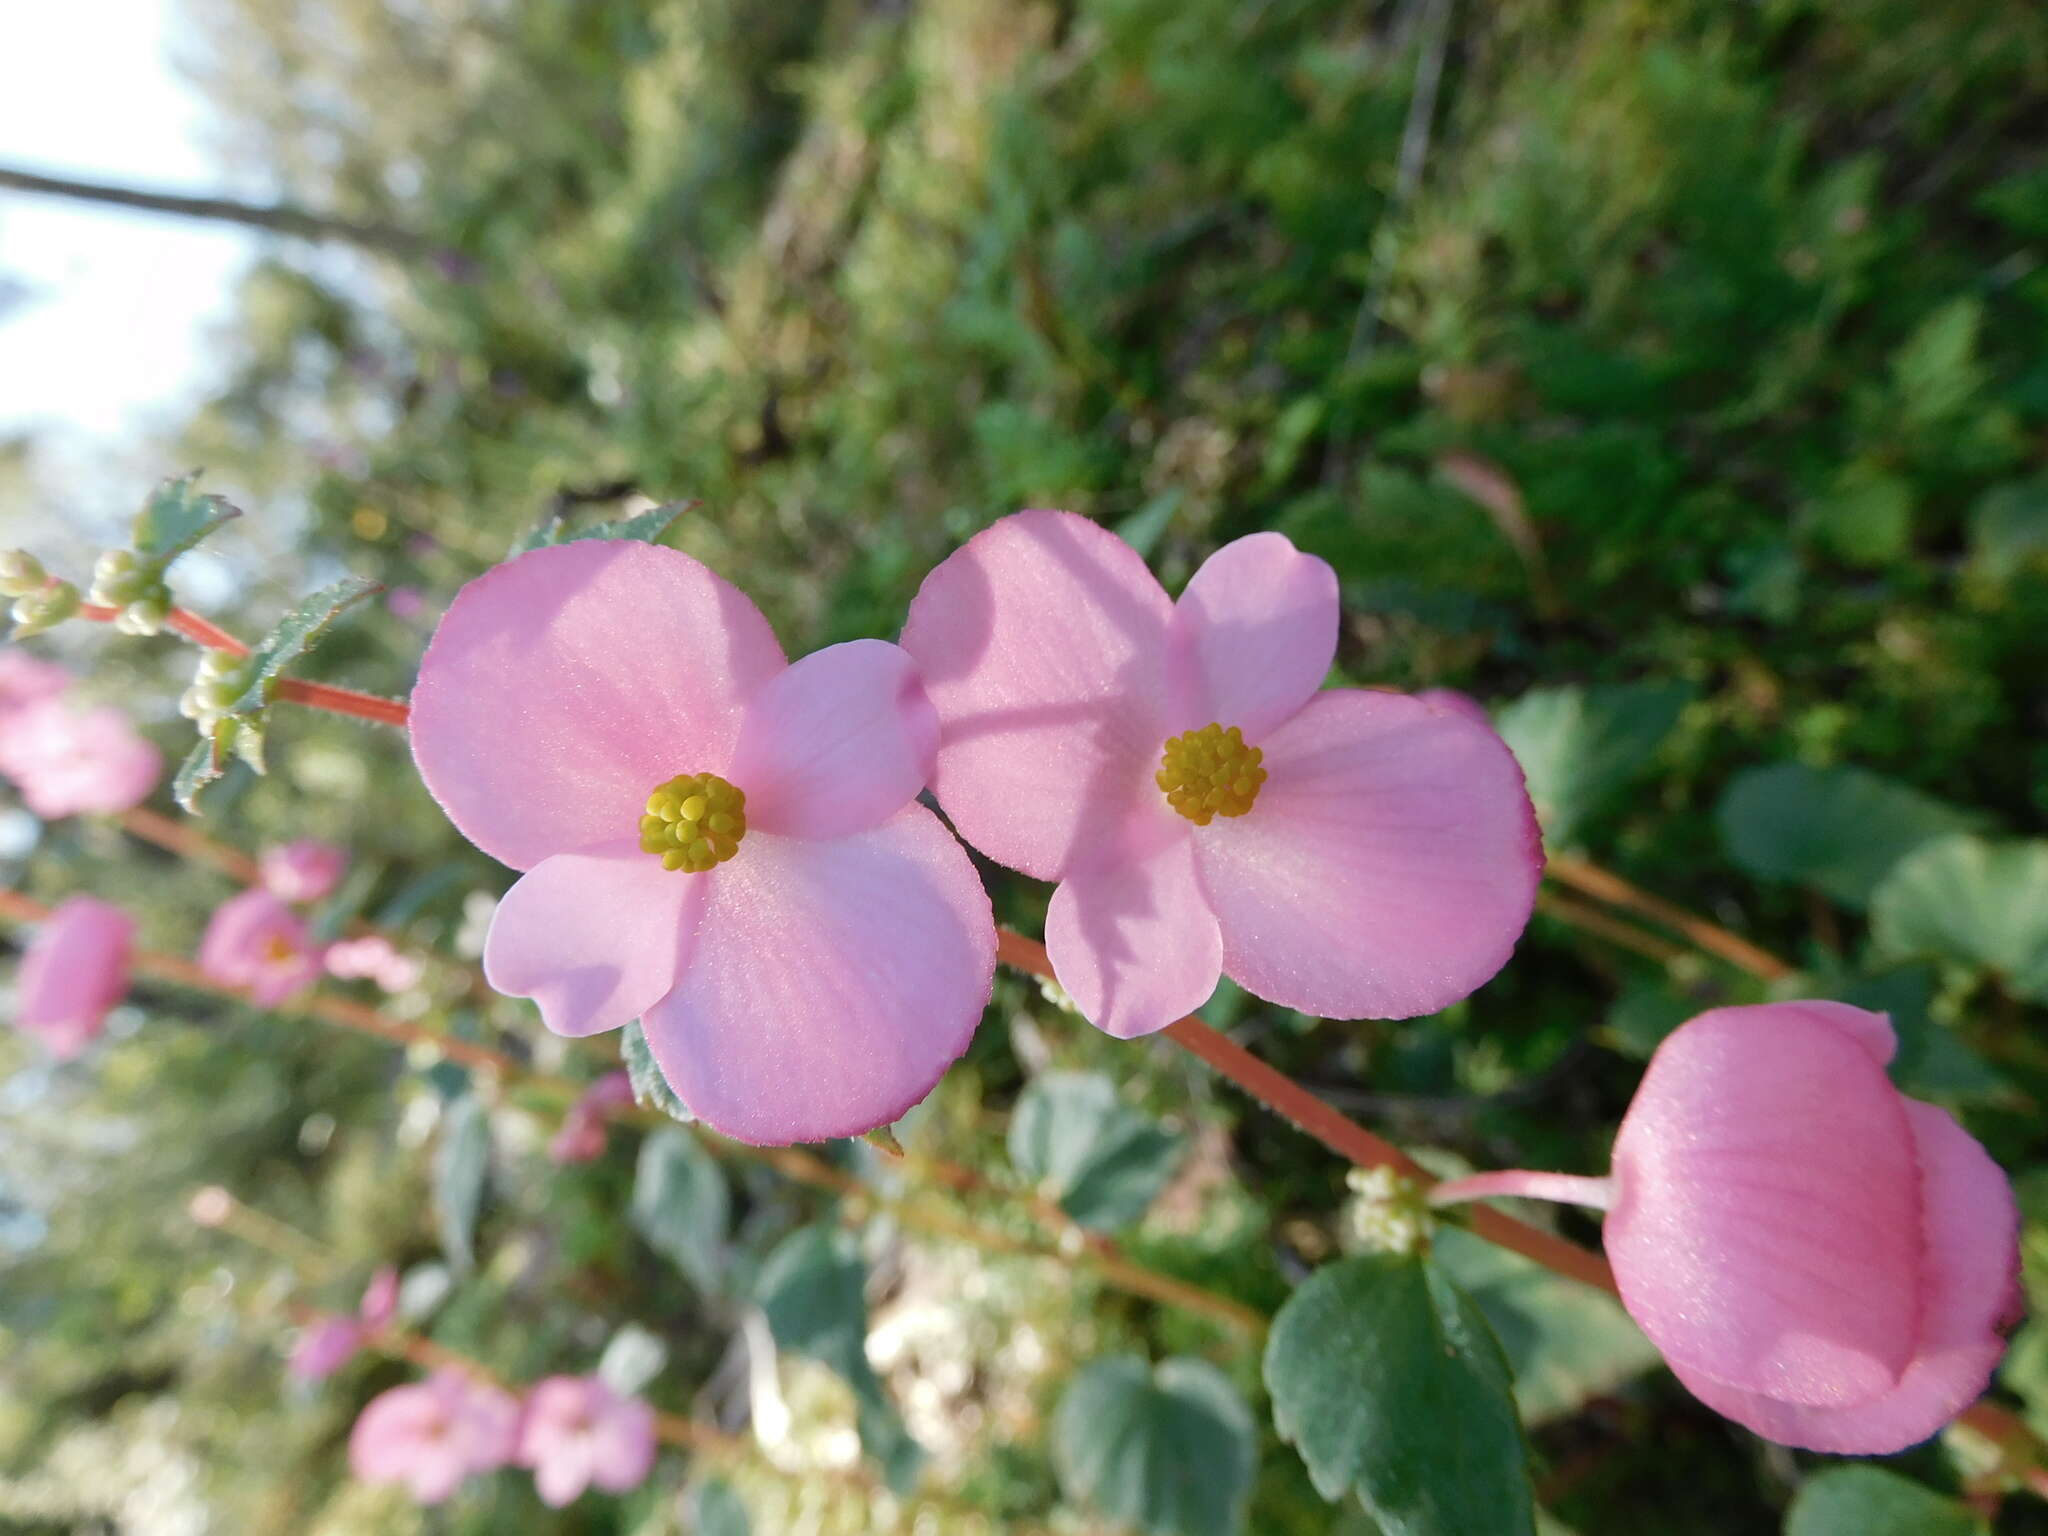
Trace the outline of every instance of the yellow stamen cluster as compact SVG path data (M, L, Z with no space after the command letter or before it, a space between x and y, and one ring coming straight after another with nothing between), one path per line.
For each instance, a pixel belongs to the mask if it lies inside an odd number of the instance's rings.
M733 857L746 831L744 792L715 774L704 773L676 777L659 786L649 797L639 830L642 850L660 857L666 870L699 873Z
M1175 811L1198 825L1206 825L1218 814L1232 818L1249 812L1267 776L1262 764L1262 750L1245 744L1240 727L1212 723L1200 729L1186 732L1167 741L1155 781Z

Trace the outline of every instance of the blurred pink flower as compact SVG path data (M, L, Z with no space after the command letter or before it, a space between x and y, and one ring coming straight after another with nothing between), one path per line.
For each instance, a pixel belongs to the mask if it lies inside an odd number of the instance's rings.
M349 1453L353 1475L368 1483L405 1483L420 1504L439 1504L468 1478L508 1464L516 1447L520 1414L518 1403L506 1393L454 1370L441 1370L422 1381L386 1390L364 1407L350 1434Z
M919 661L942 731L931 787L960 834L990 858L1057 885L1046 921L1046 944L1058 979L1091 1022L1119 1038L1150 1034L1202 1005L1224 973L1261 998L1324 1016L1400 1018L1435 1012L1468 995L1502 967L1529 917L1543 861L1536 821L1515 758L1481 718L1390 692L1320 688L1334 657L1340 614L1335 574L1275 532L1241 538L1213 554L1174 602L1123 540L1074 514L1030 510L1001 519L932 570L912 603L901 643Z
M267 890L257 886L224 901L212 914L200 947L197 963L209 979L227 986L245 989L258 1006L275 1007L312 982L321 973L321 951L312 944L306 923Z
M499 991L536 998L549 1029L582 1037L641 1018L656 1061L681 1098L720 1132L757 1145L850 1136L893 1120L925 1096L966 1045L991 991L994 939L989 902L963 849L915 798L922 785L937 727L907 655L877 640L836 645L789 666L766 621L743 594L687 555L643 543L590 540L534 550L483 575L459 592L426 651L412 700L411 741L424 780L459 829L485 851L526 873L497 908L483 959Z
M26 706L56 697L70 687L71 675L58 665L40 660L18 649L9 647L0 650L0 719Z
M386 1328L396 1315L400 1289L400 1278L396 1269L390 1266L383 1266L375 1271L362 1296L359 1307L359 1316L366 1330L375 1331Z
M1831 1002L1803 1001L1714 1009L1676 1030L1658 1049L1617 1136L1609 1180L1523 1172L1483 1174L1437 1186L1435 1202L1516 1194L1607 1207L1605 1242L1623 1302L1684 1384L1710 1407L1778 1443L1836 1454L1891 1454L1932 1436L1984 1391L2018 1307L2018 1212L2007 1177L1945 1110L1899 1095L1884 1072L1896 1042L1886 1016Z
M419 983L424 967L417 958L403 955L384 936L372 934L353 939L334 942L325 952L324 963L329 974L344 980L370 979L389 994L405 991Z
M307 1383L322 1381L352 1359L371 1335L388 1325L395 1314L399 1284L396 1270L387 1266L377 1270L364 1293L357 1317L328 1314L319 1315L300 1331L287 1364L292 1378Z
M162 773L162 758L155 746L138 734L121 711L106 707L79 710L63 698L49 697L0 716L0 773L15 781L29 810L46 821L83 813L111 813L130 809L148 797Z
M65 901L36 932L23 955L16 986L16 1022L24 1032L35 1035L58 1060L74 1058L102 1031L106 1014L125 996L129 983L129 964L135 925L132 918L118 907L82 895Z
M612 1072L597 1079L570 1108L548 1146L548 1154L553 1161L562 1164L593 1161L602 1155L606 1147L609 1116L616 1110L633 1104L633 1096L629 1077L623 1072Z
M408 621L418 617L426 611L426 601L423 593L416 587L405 586L392 589L386 599L386 607L397 618Z
M315 840L305 839L263 850L259 862L260 883L280 900L294 904L309 904L322 900L337 888L347 867L347 855L342 849Z
M549 1507L560 1508L574 1501L592 1484L609 1493L623 1493L639 1486L651 1472L656 1450L654 1411L643 1401L618 1397L599 1378L555 1376L539 1382L529 1396L519 1439L518 1462L534 1470L537 1492Z

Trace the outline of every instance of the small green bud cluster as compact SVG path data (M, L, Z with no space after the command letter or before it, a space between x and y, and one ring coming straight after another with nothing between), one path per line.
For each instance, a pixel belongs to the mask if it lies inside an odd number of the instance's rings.
M81 605L80 594L75 586L67 582L57 581L30 590L17 597L11 608L15 638L21 638L48 630L76 615Z
M1407 1255L1425 1251L1435 1226L1423 1189L1413 1180L1387 1167L1351 1170L1345 1179L1353 1197L1345 1209L1347 1246L1366 1252Z
M159 633L168 619L172 605L161 563L143 561L129 549L113 549L103 552L96 561L88 600L95 604L119 610L114 621L116 629L125 634L148 637Z
M250 679L248 660L217 650L206 650L202 655L193 683L179 698L179 713L193 720L202 734L210 734L220 719L229 712L247 689Z
M0 594L9 597L25 597L40 590L48 583L48 575L40 561L27 551L19 549L0 550Z

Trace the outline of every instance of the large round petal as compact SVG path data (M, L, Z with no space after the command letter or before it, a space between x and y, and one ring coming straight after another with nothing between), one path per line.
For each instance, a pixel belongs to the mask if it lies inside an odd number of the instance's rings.
M673 993L646 1013L644 1031L664 1075L699 1118L730 1137L762 1145L852 1136L894 1120L923 1098L966 1047L991 991L995 937L989 901L963 849L929 811L912 805L878 828L837 840L790 839L750 832L737 856L705 876L709 889L694 945Z
M1238 539L1215 552L1194 574L1175 605L1173 636L1189 686L1179 716L1171 722L1175 732L1212 722L1238 726L1253 743L1294 714L1320 688L1334 658L1341 612L1335 571L1321 559L1301 553L1283 534L1265 532Z
M748 828L795 837L839 837L879 825L916 798L928 780L938 737L938 722L909 653L894 645L871 639L838 644L802 658L765 684L748 704L729 778L745 792Z
M1162 804L1143 818L1146 836L1070 873L1054 893L1045 923L1046 945L1056 977L1086 1018L1113 1037L1133 1038L1160 1030L1200 1006L1214 990L1223 962L1223 937L1198 880L1189 825Z
M1195 829L1198 870L1222 929L1225 972L1261 998L1327 1017L1408 1017L1434 1012L1470 994L1502 967L1529 917L1542 864L1539 835L1518 765L1498 736L1482 723L1402 695L1359 690L1322 691L1262 742L1268 778L1249 813Z
M656 1423L653 1409L641 1399L613 1400L592 1440L592 1482L611 1493L625 1493L643 1484L652 1471L656 1454Z
M1889 1393L1912 1356L1922 1301L1920 1192L1914 1138L1900 1098L1873 1055L1867 1033L1844 1029L1829 1010L1788 1003L1711 1010L1672 1034L1657 1051L1617 1136L1613 1159L1615 1202L1606 1220L1605 1243L1622 1297L1632 1316L1675 1368L1784 1403L1842 1407Z
M135 921L122 909L90 897L77 896L62 903L29 942L18 973L16 991L16 1020L21 1028L41 1038L54 1056L64 1060L76 1055L102 1030L105 1016L126 994Z
M1169 600L1135 551L1118 537L1071 513L1037 510L1007 516L972 539L928 575L911 605L901 644L918 662L942 728L931 788L963 837L989 857L1040 879L1055 880L1119 825L1133 804L1158 792L1152 781L1167 734Z
M653 788L680 774L726 770L747 698L786 664L767 621L739 590L685 554L635 541L586 540L530 551L480 576L459 592L427 648L411 702L410 734L421 777L459 830L485 852L520 870L552 855L630 835Z
M499 993L534 998L550 1031L575 1038L615 1029L641 1016L672 989L688 948L690 932L705 895L702 877L668 870L634 841L617 841L544 859L512 886L493 916L483 955L486 978Z
M2009 1181L1981 1147L1944 1110L1909 1100L1903 1103L1918 1154L1925 1223L1922 1253L1923 1310L1914 1354L1894 1388L1867 1401L1839 1408L1796 1405L1736 1389L1693 1370L1677 1370L1681 1380L1709 1406L1769 1439L1792 1446L1839 1455L1889 1455L1928 1439L1984 1392L2005 1346L1999 1327L2017 1307L2018 1216Z

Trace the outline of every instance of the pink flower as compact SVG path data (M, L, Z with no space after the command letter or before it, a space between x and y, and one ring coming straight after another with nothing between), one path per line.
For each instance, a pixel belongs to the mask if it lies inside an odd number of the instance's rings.
M392 993L405 991L417 984L424 971L419 959L400 954L389 940L377 934L333 943L325 952L324 965L329 974L343 980L367 979L374 981L382 990Z
M497 908L485 950L485 971L498 991L536 998L549 1029L578 1037L641 1019L656 1061L678 1095L709 1124L733 1138L766 1144L853 1135L894 1119L925 1096L966 1045L991 991L994 937L989 904L964 850L914 798L923 783L937 726L908 656L881 641L851 641L788 665L765 619L739 591L687 555L647 544L592 540L533 550L474 580L458 594L425 653L412 703L412 744L423 779L459 829L485 851L525 873Z
M616 1396L599 1378L555 1376L539 1382L529 1396L518 1447L518 1462L534 1470L537 1492L549 1507L560 1508L574 1501L592 1484L607 1492L624 1494L643 1483L652 1469L656 1448L654 1411L643 1401Z
M571 1107L548 1146L548 1154L553 1161L562 1164L594 1161L603 1154L607 1144L607 1121L613 1111L633 1104L632 1088L627 1074L615 1071L597 1079Z
M313 1384L331 1375L355 1355L371 1335L386 1327L395 1314L399 1285L397 1272L388 1266L378 1269L364 1292L357 1317L326 1314L317 1317L300 1332L288 1362L288 1370L294 1379Z
M70 687L70 675L61 667L35 658L20 650L10 647L0 650L0 719L32 704L56 697Z
M990 858L1057 885L1045 927L1056 975L1085 1015L1110 1034L1129 1038L1158 1030L1203 1004L1223 972L1262 998L1328 1017L1406 1017L1436 1011L1472 992L1503 965L1530 913L1543 858L1533 813L1512 755L1482 720L1397 693L1319 689L1335 655L1340 603L1334 573L1272 532L1239 539L1213 555L1172 602L1130 546L1078 515L1032 510L999 520L934 569L913 601L901 644L918 660L943 729L931 787L960 834Z
M365 1406L350 1433L349 1454L353 1475L368 1483L404 1483L421 1504L439 1504L467 1479L508 1464L516 1445L520 1412L517 1402L498 1388L474 1381L458 1371L442 1369L423 1381L388 1389Z
M75 709L63 698L47 698L0 716L0 771L16 783L28 808L44 821L84 813L111 813L130 809L148 796L162 773L162 759L155 746L137 733L124 715L112 708Z
M230 898L213 911L197 957L202 971L214 982L246 990L256 1005L275 1007L312 982L321 973L321 952L312 944L306 923L268 891L257 886Z
M324 899L338 886L347 866L347 855L339 848L309 838L266 849L259 859L260 883L280 900L294 904L310 904Z
M1604 1237L1623 1302L1683 1383L1711 1407L1775 1442L1835 1454L1892 1454L1935 1434L1983 1391L2003 1350L2001 1327L2018 1309L2018 1214L2008 1181L1983 1150L1944 1110L1900 1095L1884 1073L1896 1041L1886 1017L1833 1002L1803 1001L1711 1010L1678 1029L1658 1048L1616 1139L1610 1180L1519 1172L1484 1174L1437 1187L1434 1202L1512 1193L1609 1207Z
M19 969L16 992L18 1026L39 1039L58 1060L74 1058L103 1031L105 1016L126 995L135 923L122 909L89 897L73 897L59 906L29 942Z

